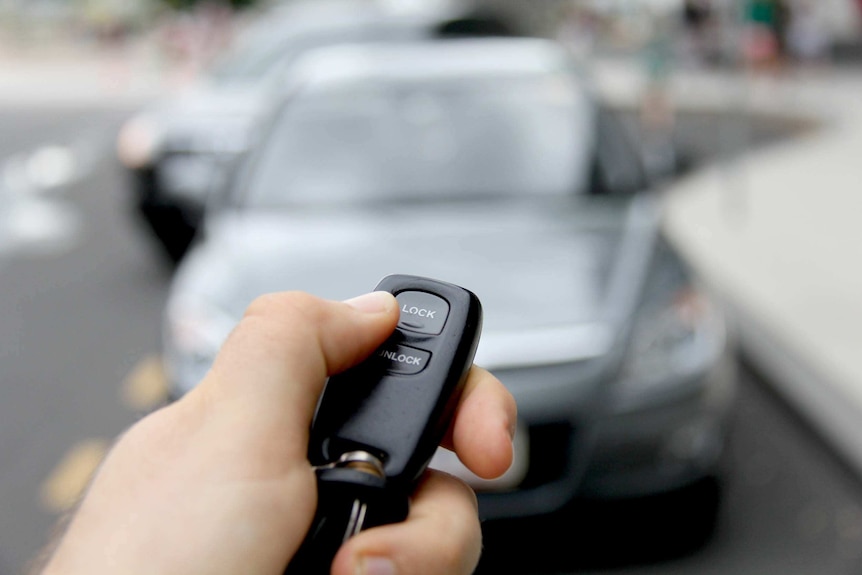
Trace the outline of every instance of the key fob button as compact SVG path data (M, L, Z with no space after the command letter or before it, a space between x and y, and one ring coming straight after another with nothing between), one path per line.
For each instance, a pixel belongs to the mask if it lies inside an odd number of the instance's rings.
M377 351L377 355L389 373L404 375L412 375L421 372L427 364L431 356L430 352L402 345L385 345Z
M426 292L416 291L403 291L396 296L399 305L400 317L398 327L425 334L436 335L441 333L446 322L450 309L449 304L445 299Z

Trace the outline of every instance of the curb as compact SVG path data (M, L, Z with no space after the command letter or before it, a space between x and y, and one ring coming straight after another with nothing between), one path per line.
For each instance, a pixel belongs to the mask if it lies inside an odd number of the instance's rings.
M665 229L672 240L723 302L738 336L740 349L770 380L789 405L823 437L850 467L862 476L862 399L859 361L849 352L852 327L862 315L862 305L851 304L844 317L834 311L847 298L846 291L858 281L849 270L853 262L840 258L846 248L841 247L822 260L811 260L812 248L795 253L805 243L828 245L846 231L846 212L855 202L853 191L845 182L859 170L848 164L843 186L831 178L825 189L810 188L805 177L787 184L787 179L826 169L826 175L836 173L836 148L848 155L862 143L862 108L839 105L862 80L861 75L799 86L799 78L780 82L770 79L752 88L745 112L755 115L770 113L817 128L722 166L708 165L665 188ZM699 103L693 90L679 109L704 111L715 110L715 97ZM721 209L740 208L732 203L742 203L743 217L735 226ZM745 197L733 197L732 178L744 180ZM809 228L798 228L795 237L788 236L788 225L803 224L810 217ZM804 213L805 207L825 206L811 214ZM844 201L826 209L831 198ZM786 280L797 285L784 284L784 294L780 282ZM771 273L768 283L759 283Z

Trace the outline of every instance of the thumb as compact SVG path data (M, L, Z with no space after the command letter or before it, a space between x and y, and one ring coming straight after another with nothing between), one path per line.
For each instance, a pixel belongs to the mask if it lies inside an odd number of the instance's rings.
M306 434L325 379L362 361L393 332L399 317L396 299L388 292L373 292L345 302L329 301L300 292L284 292L260 297L249 306L243 318L231 334L219 354L210 373L195 391L211 402L236 403L245 414L253 413L258 425L265 423L258 418L272 416L282 425L291 425L290 432Z

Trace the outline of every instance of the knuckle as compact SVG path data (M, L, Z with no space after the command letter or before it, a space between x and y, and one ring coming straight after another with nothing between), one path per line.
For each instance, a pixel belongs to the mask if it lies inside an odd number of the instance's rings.
M327 312L326 307L320 304L324 301L308 293L297 291L271 293L258 296L247 308L239 326L239 331L252 330L262 335L269 334L278 338L283 338L290 334L307 336L312 327L323 323Z
M469 529L473 528L474 519L478 516L478 499L475 491L466 483L462 480L447 473L442 476L455 496L462 502L461 508L461 514L457 517L452 517L454 524L464 529Z
M465 572L462 565L464 561L465 550L461 548L464 544L459 542L457 547L451 546L442 549L438 552L437 559L441 573L456 574Z
M321 346L319 333L321 324L325 324L329 310L322 299L307 293L298 291L267 293L257 297L247 307L244 315L229 337L235 348L245 350L253 349L255 354L265 358L284 357L284 354L300 353L296 350L312 350Z
M435 560L439 563L445 573L470 573L476 564L481 547L481 528L478 517L478 507L475 492L464 483L458 479L446 477L445 480L452 490L453 502L448 513L437 516L440 523L440 532L446 534L443 543L437 551Z
M472 531L470 536L458 537L451 537L449 545L439 549L435 560L439 563L440 573L462 574L472 573L478 558L477 553L473 550L479 548L479 544L473 544Z
M269 293L256 297L246 308L244 316L249 317L267 316L280 305L279 302L282 294Z

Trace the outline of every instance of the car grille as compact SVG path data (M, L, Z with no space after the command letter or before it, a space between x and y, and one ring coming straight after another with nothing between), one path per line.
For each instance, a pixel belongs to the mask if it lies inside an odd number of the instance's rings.
M571 463L569 460L575 435L570 422L538 425L530 427L529 432L530 465L527 474L518 489L529 489L559 480L565 475Z

